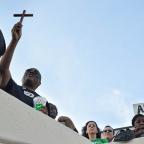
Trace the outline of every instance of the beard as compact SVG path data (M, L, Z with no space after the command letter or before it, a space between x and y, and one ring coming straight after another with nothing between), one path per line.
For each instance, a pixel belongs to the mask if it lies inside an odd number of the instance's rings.
M25 80L23 85L27 87L32 87L33 89L33 81L29 79L27 79Z

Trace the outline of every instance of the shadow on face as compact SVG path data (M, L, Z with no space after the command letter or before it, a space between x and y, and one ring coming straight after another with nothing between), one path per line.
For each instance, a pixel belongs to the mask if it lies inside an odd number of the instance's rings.
M29 68L31 69L27 69L24 74L22 81L22 85L25 87L32 88L32 89L36 89L41 83L41 74L40 73L37 69L33 68Z

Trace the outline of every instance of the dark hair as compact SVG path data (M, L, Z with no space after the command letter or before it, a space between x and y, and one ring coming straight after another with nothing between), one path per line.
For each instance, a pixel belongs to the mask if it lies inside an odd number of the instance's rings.
M140 114L137 114L133 117L132 122L132 126L134 126L134 124L137 118L140 117L144 117L144 115Z
M55 119L58 114L58 110L56 106L54 104L50 103L49 102L47 106L48 110L48 116L49 116L54 119ZM55 112L53 112L54 109Z
M113 135L115 133L113 128L109 125L107 125L103 128L105 129L106 128L111 128L113 131Z
M87 129L87 125L91 122L94 122L96 126L98 133L96 135L97 138L100 138L101 136L99 127L98 127L96 122L94 121L88 121L82 129L82 136L83 136L89 139L87 132L86 134Z

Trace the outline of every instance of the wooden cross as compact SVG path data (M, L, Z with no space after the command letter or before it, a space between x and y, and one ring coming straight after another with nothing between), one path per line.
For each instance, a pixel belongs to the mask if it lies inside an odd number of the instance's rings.
M15 14L12 16L16 17L20 17L20 21L18 22L22 23L25 16L26 17L32 17L34 15L32 14L26 14L26 9L25 11L24 9L22 14Z

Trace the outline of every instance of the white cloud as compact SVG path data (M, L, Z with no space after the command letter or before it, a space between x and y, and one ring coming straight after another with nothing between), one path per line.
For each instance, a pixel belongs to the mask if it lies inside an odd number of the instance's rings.
M119 96L121 94L120 90L116 89L114 89L113 88L112 93L114 96Z

